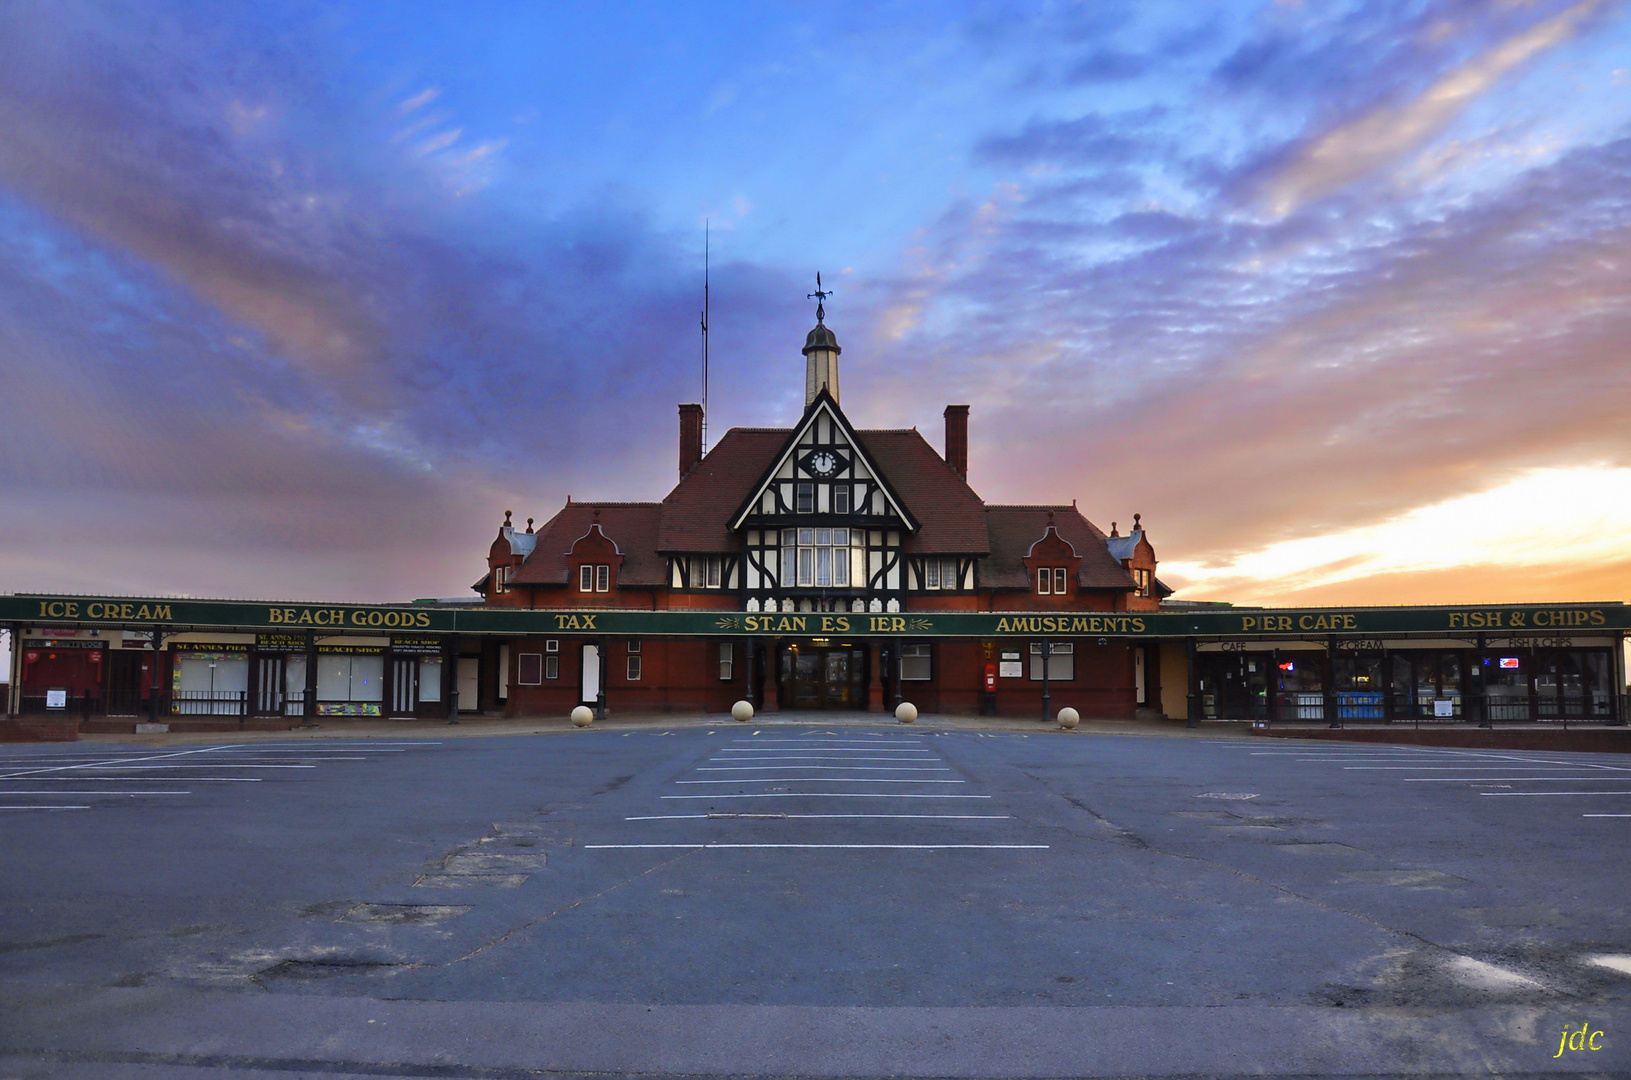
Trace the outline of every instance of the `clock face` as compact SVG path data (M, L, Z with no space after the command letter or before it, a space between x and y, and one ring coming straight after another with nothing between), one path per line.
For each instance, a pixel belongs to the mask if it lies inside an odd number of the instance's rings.
M837 458L830 452L822 451L815 454L810 458L809 463L811 470L818 475L829 476L834 473L837 467Z

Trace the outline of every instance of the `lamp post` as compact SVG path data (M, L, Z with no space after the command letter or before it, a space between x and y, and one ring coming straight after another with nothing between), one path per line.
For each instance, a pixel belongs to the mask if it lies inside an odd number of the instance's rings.
M444 673L443 679L448 705L448 724L453 725L459 724L458 715L458 671L459 651L457 635L449 635L446 645L446 659L443 666Z
M606 715L606 687L607 665L607 651L609 644L609 639L602 638L597 653L598 676L597 683L596 708L596 719L604 722Z
M152 632L153 668L149 703L150 721L155 724L160 722L162 687L162 666L161 653L164 628L155 626Z
M1044 639L1041 644L1042 670L1042 722L1048 722L1051 709L1051 694L1050 669L1051 643L1048 639Z

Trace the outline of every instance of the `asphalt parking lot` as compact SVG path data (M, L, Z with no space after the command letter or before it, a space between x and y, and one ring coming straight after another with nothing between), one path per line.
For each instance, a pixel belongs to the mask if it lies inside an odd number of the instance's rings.
M1619 1075L1631 1068L1631 921L1627 908L1631 765L1623 756L1270 741L777 724L581 732L511 738L292 740L164 748L104 744L0 749L0 1077L716 1075L850 1076Z

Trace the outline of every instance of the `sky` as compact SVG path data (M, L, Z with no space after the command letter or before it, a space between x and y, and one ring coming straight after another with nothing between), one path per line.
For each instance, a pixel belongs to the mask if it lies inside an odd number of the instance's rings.
M990 502L1069 502L1104 528L1140 513L1176 597L1279 605L1625 600L1631 579L1631 10L1616 0L1093 3L462 4L11 0L0 6L0 590L376 601L469 594L504 510L543 521L573 498L659 500L676 480L677 402L698 400L704 227L711 243L711 429L790 424L799 414L815 272L832 289L827 318L843 346L843 407L859 427L918 427L939 447L945 403L971 404L971 484Z

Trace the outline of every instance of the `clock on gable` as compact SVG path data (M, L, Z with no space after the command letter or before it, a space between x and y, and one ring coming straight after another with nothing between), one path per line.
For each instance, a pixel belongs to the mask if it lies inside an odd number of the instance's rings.
M802 468L811 475L824 479L834 477L849 464L847 456L840 451L827 448L818 448L807 453L801 460Z

